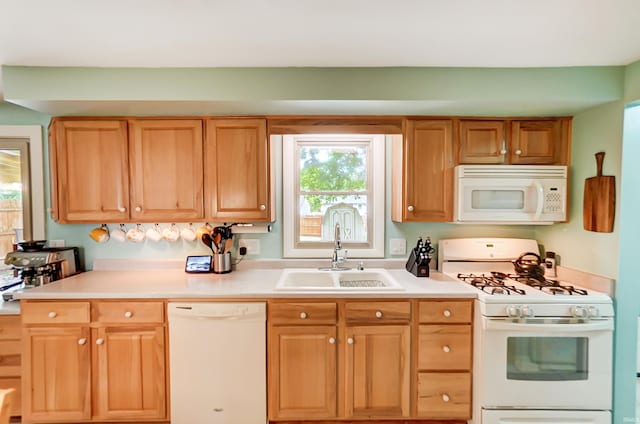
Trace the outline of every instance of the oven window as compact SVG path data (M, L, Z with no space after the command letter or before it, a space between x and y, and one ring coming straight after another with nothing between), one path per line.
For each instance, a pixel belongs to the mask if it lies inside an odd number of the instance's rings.
M525 195L524 191L520 190L472 190L471 195L471 205L472 209L481 210L493 209L500 210L524 210Z
M565 381L586 380L588 376L588 337L507 337L507 380L545 381Z

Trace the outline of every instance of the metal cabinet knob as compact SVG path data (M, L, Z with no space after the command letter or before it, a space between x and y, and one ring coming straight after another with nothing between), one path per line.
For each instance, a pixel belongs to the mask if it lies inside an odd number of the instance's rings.
M262 211L266 210L266 205L262 204L259 206L260 211L261 210Z
M124 314L124 317L127 318L131 318L133 315L134 314L130 311L126 311Z
M446 308L443 312L443 316L448 318L449 317L453 316L452 315L451 311L447 309Z
M450 398L448 394L442 394L442 400L445 402L449 402L450 400Z
M79 344L77 345L85 345L87 341L87 339L85 338L80 338L77 343Z
M52 311L48 313L48 317L52 319L57 317L57 313L53 311Z
M135 209L136 212L141 212L142 210L143 209L139 206L138 205Z
M442 347L443 352L448 353L452 350L451 349L448 345L446 345Z
M100 345L104 344L104 339L102 338L98 338L95 343L98 345Z
M347 340L347 343L350 344L354 344L354 339L351 337L350 336Z
M378 318L382 318L383 314L381 311L376 311L375 316Z
M409 205L407 208L407 209L409 212L413 212L415 208L413 207L415 206Z
M335 344L336 341L334 337L330 337L329 339L329 343L331 344Z
M300 316L301 319L306 319L308 316L306 312L301 312L299 316Z
M515 151L516 156L517 155L521 155L522 154L522 150L519 149Z

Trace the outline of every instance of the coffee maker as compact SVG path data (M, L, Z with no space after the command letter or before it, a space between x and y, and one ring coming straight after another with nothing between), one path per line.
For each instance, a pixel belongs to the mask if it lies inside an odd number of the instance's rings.
M23 289L27 289L39 286L71 276L82 271L79 255L79 249L76 247L68 247L56 248L39 246L36 248L29 248L25 250L18 250L8 253L5 258L4 263L12 267L16 277L10 285L18 290ZM12 293L16 290L8 290L2 293L4 300L12 300ZM9 284L2 288L10 289Z

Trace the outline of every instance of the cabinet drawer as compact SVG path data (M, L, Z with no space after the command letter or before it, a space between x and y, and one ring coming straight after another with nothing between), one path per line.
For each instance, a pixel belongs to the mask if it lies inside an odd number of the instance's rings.
M469 325L422 325L419 327L418 368L422 370L469 370L471 367L471 357L472 353L471 344L472 343L471 328Z
M0 316L0 340L19 340L21 337L21 323L19 315L7 315L5 316Z
M90 317L90 307L89 302L39 302L35 303L27 302L21 305L22 319L24 324L50 324L73 323L89 323Z
M345 319L348 324L357 323L409 323L411 314L410 302L349 302L345 304Z
M10 416L21 416L21 405L22 401L21 392L21 378L0 378L0 389L9 389L11 388L15 389Z
M268 322L271 324L296 324L305 325L328 324L335 324L337 319L337 308L335 303L270 303L268 306Z
M6 341L0 341L0 377L19 377L21 374L21 341L18 340Z
M471 418L471 377L470 373L420 373L418 377L418 388L417 413L420 418L439 419L467 419Z
M160 323L164 322L164 306L163 302L119 302L94 302L92 311L93 321L104 323Z
M472 323L472 301L448 301L438 301L420 302L419 309L419 319L420 323Z

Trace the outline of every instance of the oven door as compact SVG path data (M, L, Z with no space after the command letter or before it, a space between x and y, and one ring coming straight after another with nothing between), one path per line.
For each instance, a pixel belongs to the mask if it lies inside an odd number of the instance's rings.
M582 322L566 318L533 318L523 322L483 317L483 330L480 362L483 368L483 407L607 410L611 409L612 373L612 349L613 319L605 319Z

